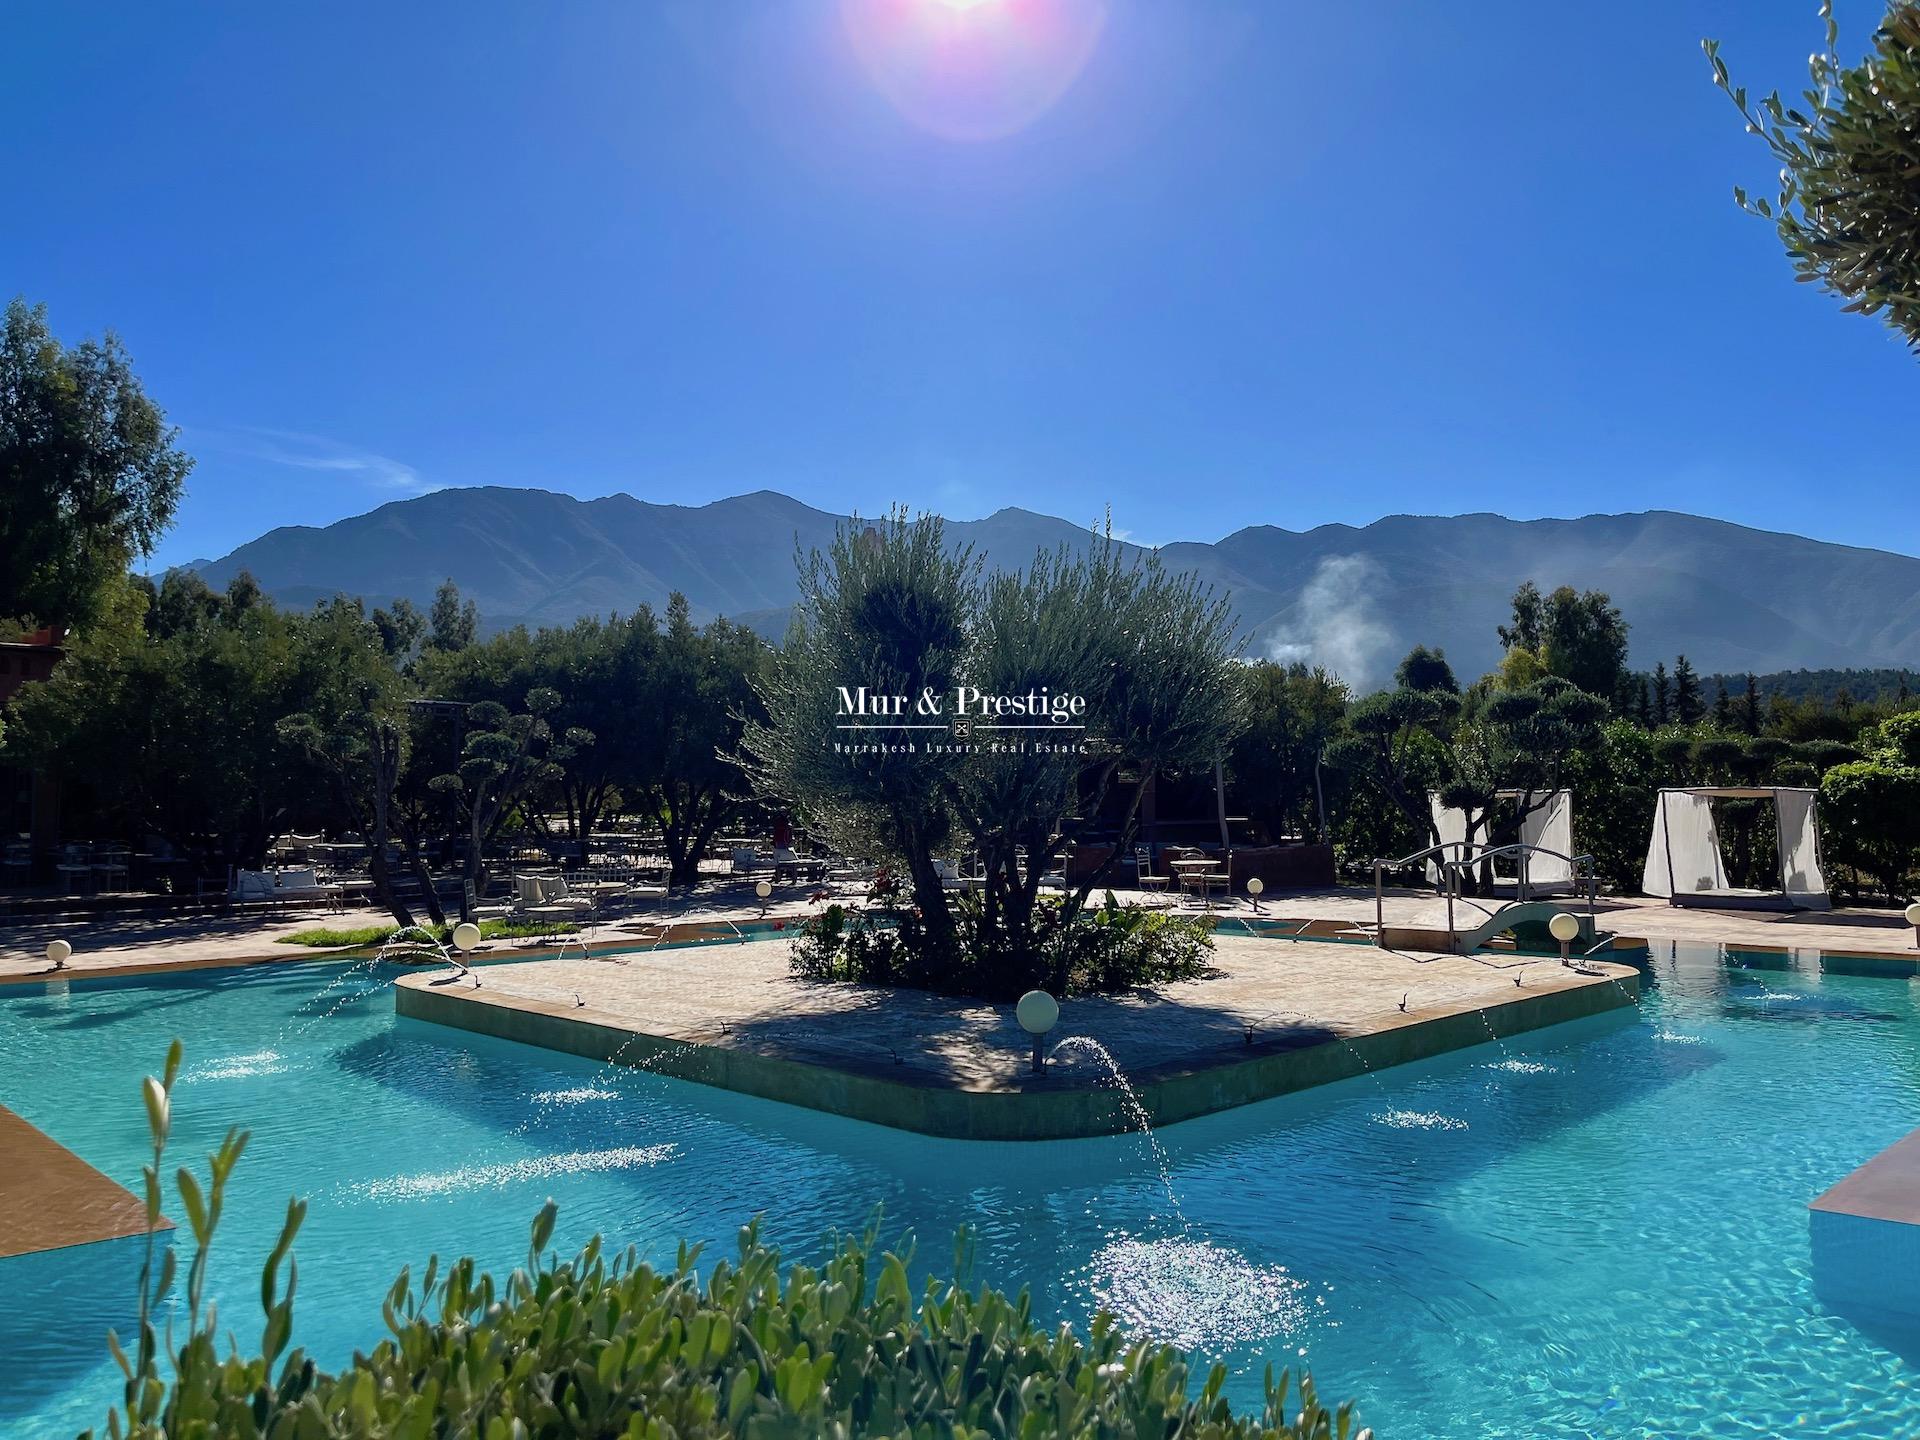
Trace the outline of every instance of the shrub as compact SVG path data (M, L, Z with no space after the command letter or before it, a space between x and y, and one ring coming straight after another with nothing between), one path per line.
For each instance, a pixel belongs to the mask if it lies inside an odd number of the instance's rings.
M1006 1000L1039 983L1046 974L1066 974L1065 994L1097 994L1206 976L1213 935L1204 921L1120 904L1110 890L1100 907L1080 912L1068 926L1040 927L1050 936L1031 973L1009 976L998 962L1004 949L993 944L992 922L978 895L958 896L953 904L956 953L948 954L930 938L913 908L884 903L857 910L833 904L804 924L791 949L791 972L803 978L916 988ZM1060 906L1064 901L1048 898L1042 906Z
M1829 768L1820 784L1820 813L1825 836L1833 858L1870 876L1891 902L1906 894L1905 878L1920 858L1920 768L1858 760Z
M1190 1397L1188 1361L1177 1349L1152 1341L1128 1342L1104 1314L1081 1337L1071 1328L1036 1324L1028 1299L931 1279L915 1301L906 1254L876 1253L875 1232L837 1240L823 1266L787 1265L750 1224L740 1232L737 1257L697 1274L698 1248L683 1245L671 1271L605 1253L598 1237L570 1261L546 1253L557 1210L550 1201L534 1221L527 1264L500 1284L463 1258L444 1272L431 1260L417 1283L403 1270L382 1305L388 1336L335 1375L291 1349L293 1279L282 1296L278 1279L305 1211L296 1200L262 1277L265 1330L259 1354L217 1356L215 1317L200 1291L227 1181L246 1141L236 1130L214 1156L206 1189L183 1167L177 1181L197 1248L187 1284L186 1334L163 1377L149 1307L172 1278L171 1250L156 1290L143 1269L140 1332L134 1358L112 1345L126 1375L125 1402L107 1426L113 1436L395 1440L432 1435L622 1437L637 1440L826 1436L1191 1437L1197 1439L1356 1440L1350 1405L1329 1412L1303 1375L1288 1419L1289 1373L1267 1376L1261 1417L1234 1417L1222 1395L1226 1367L1215 1365ZM161 1165L181 1047L175 1042L163 1079L146 1082L155 1158L145 1174L150 1223L159 1217Z

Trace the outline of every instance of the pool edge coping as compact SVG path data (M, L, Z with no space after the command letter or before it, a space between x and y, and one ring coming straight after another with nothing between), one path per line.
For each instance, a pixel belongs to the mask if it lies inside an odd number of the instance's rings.
M662 1075L896 1129L948 1139L1005 1141L1092 1138L1137 1128L1116 1092L1098 1085L990 1088L918 1083L865 1067L642 1031L609 1016L582 1016L551 1002L493 992L433 989L423 977L406 976L393 986L398 1016L605 1062L619 1054ZM1298 1046L1252 1040L1249 1055L1233 1050L1190 1052L1128 1074L1141 1104L1154 1126L1175 1123L1464 1049L1548 1026L1631 1008L1639 994L1639 973L1630 966L1609 962L1606 971L1482 1006L1439 1006L1388 1017L1378 1028ZM671 1064L646 1064L670 1054Z

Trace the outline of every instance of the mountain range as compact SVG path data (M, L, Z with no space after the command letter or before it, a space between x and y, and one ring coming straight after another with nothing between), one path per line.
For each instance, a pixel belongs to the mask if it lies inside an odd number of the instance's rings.
M1365 526L1325 525L1301 532L1258 524L1214 542L1182 541L1158 547L1168 565L1197 572L1231 599L1252 654L1325 663L1361 687L1382 683L1413 643L1442 646L1464 681L1494 665L1500 653L1495 631L1521 581L1608 591L1631 625L1631 663L1642 668L1684 652L1699 672L1920 666L1920 558L1843 546L1676 512L1653 512L1517 521L1491 514L1386 517ZM622 493L591 501L534 489L486 487L437 490L322 527L283 527L194 568L216 586L247 570L280 602L300 606L342 592L379 604L403 596L424 607L447 577L477 603L486 627L563 624L581 615L623 612L685 593L697 620L724 614L777 640L796 596L795 548L825 547L844 519L768 490L694 506L651 503ZM1041 549L1087 544L1089 529L1065 520L1011 507L979 520L949 522L949 538L973 546L991 566L1019 567Z

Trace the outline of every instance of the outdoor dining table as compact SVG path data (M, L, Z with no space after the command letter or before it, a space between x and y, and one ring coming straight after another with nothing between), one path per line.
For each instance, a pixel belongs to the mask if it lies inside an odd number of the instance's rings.
M1199 894L1206 909L1211 911L1211 881L1215 878L1213 872L1221 870L1222 861L1210 859L1183 859L1170 861L1170 868L1177 872L1183 890L1191 888Z

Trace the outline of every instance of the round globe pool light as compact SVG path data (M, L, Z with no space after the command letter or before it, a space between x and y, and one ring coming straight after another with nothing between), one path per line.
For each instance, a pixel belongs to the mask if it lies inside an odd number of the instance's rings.
M1253 908L1257 913L1260 907L1259 903L1260 897L1264 890L1264 882L1259 876L1253 876L1248 879L1246 888Z
M462 921L454 927L450 938L455 949L463 953L472 951L480 943L481 937L480 927L472 921Z
M1569 962L1569 952L1572 941L1579 936L1581 927L1578 918L1571 914L1563 911L1552 916L1548 924L1549 931L1553 938L1559 942L1562 961L1564 965Z
M72 945L64 939L55 939L46 946L45 955L54 970L64 969L67 961L72 955Z
M1915 929L1916 946L1920 946L1920 901L1907 906L1904 911L1904 917L1907 923Z
M1060 1012L1059 1002L1045 990L1033 989L1022 995L1016 1005L1016 1020L1033 1038L1032 1067L1035 1074L1043 1073L1044 1065L1043 1039L1058 1023Z

